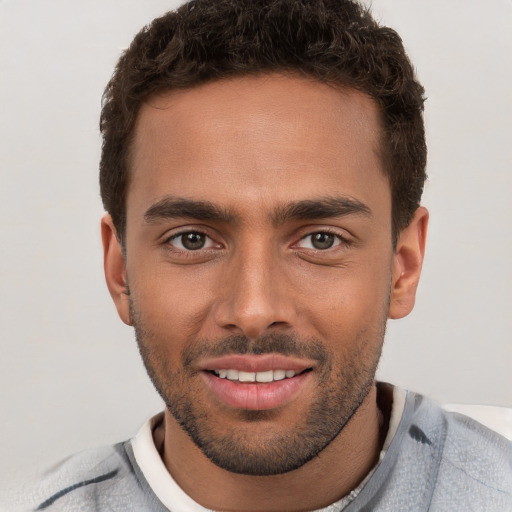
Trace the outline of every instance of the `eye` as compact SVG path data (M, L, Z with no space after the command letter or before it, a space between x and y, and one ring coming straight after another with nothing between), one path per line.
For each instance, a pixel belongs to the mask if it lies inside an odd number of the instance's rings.
M341 244L342 240L340 236L329 232L315 232L317 233L312 233L306 236L300 240L299 245L302 248L318 250L326 250Z
M189 232L184 232L174 235L167 240L167 243L180 250L189 251L196 251L202 249L211 248L216 246L212 239L202 232L191 231Z

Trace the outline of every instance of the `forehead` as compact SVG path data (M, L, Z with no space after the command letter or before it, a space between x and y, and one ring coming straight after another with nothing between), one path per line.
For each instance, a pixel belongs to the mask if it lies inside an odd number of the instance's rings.
M342 195L355 197L364 201L372 200L372 194L390 198L389 185L383 173L380 155L380 113L374 101L358 91L332 87L307 78L279 75L241 77L211 83L187 90L170 92L153 97L142 106L136 126L131 158L131 174L127 197L127 212L146 208L165 195L170 195L226 203L231 207L252 202L255 207L268 203Z

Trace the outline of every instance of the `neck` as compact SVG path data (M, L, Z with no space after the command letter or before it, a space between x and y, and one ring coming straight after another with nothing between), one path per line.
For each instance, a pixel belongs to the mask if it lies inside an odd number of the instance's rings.
M376 386L373 386L369 394L348 423L334 440L318 455L298 469L281 475L269 476L251 476L232 473L215 465L200 451L166 410L164 425L160 434L164 436L163 449L163 459L167 468L180 487L192 498L203 506L215 510L246 512L266 512L314 510L332 504L356 488L377 462L383 440L381 435L382 415L377 406Z

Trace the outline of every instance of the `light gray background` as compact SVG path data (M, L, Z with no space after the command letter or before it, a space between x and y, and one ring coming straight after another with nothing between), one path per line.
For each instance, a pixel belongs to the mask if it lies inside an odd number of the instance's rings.
M0 481L28 467L32 470L85 447L118 441L132 436L147 417L162 407L139 361L132 331L119 321L103 281L99 226L102 209L98 194L97 174L100 146L98 123L101 94L120 52L143 24L176 5L174 1L98 0L0 0L0 345ZM429 243L416 309L407 319L390 323L379 377L444 401L512 405L511 363L512 291L512 119L512 0L374 0L376 16L399 31L429 95L426 116L429 146L429 177L424 200L431 212Z

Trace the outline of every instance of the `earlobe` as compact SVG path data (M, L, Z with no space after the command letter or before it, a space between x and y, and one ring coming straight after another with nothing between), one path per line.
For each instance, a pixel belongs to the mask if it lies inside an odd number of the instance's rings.
M392 279L388 317L392 319L396 319L403 318L411 312L414 306L416 292L421 272L424 257L428 220L428 211L423 207L419 207L409 225L401 231L398 238L396 250L393 257Z
M126 275L126 265L121 244L116 235L116 230L110 215L106 213L101 221L101 231L104 255L104 269L107 286L114 302L121 320L128 325L132 325L129 303L128 286Z

